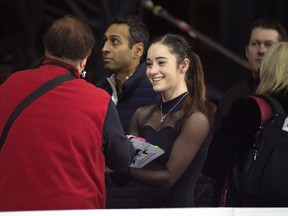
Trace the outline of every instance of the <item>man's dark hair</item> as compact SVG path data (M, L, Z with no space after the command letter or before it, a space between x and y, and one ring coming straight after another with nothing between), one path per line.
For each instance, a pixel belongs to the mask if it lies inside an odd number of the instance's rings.
M277 20L272 18L267 17L265 18L261 18L252 23L251 27L250 28L250 33L248 37L247 43L249 43L249 42L251 35L252 30L256 28L271 29L272 29L278 32L279 36L278 38L279 42L282 41L287 41L288 39L287 32L284 26L281 22Z
M144 56L146 53L149 41L149 31L145 23L143 23L139 17L135 16L130 16L118 15L120 16L115 16L110 25L115 24L127 24L129 27L129 31L130 35L129 40L129 48L132 48L133 45L137 43L143 43L144 47Z
M43 38L44 49L54 56L61 58L66 58L72 60L76 60L83 59L90 55L95 42L94 40L94 36L90 27L78 18L69 15L55 21L48 30L45 34Z

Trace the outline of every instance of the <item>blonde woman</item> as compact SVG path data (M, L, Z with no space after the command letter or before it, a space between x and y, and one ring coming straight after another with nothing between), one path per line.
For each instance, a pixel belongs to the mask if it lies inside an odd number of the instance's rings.
M255 135L259 128L261 119L260 111L258 106L254 99L250 98L245 98L234 102L234 103L228 114L224 118L221 127L216 132L211 142L207 158L203 170L204 174L215 178L219 184L215 185L215 199L219 201L220 199L220 194L223 187L225 176L228 171L232 174L232 169L237 162L241 171L248 152L251 148L255 141ZM282 105L286 113L288 112L288 96L287 92L288 88L288 42L281 42L274 45L269 49L264 58L260 68L260 83L255 94L270 96L276 98ZM233 186L233 179L231 175L230 182L230 191L228 195L227 206L274 206L275 204L262 200L252 199L249 197L241 198L236 190Z

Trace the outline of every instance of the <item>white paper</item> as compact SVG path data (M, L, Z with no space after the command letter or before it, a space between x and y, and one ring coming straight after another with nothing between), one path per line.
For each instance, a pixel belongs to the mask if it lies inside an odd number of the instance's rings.
M282 127L282 131L283 130L287 132L288 132L288 117L287 117L284 122Z
M135 155L134 160L131 164L130 167L138 168L142 168L143 167L147 164L155 159L164 153L164 150L157 146L150 143L146 141L142 138L133 136L134 135L127 135L127 136L133 145L135 149Z

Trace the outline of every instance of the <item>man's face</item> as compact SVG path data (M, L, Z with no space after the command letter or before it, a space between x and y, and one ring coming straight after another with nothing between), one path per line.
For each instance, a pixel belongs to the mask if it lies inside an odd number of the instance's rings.
M104 67L107 69L117 73L121 73L122 71L125 73L132 70L131 68L131 64L133 57L133 47L129 49L129 37L130 39L129 26L126 24L113 24L109 26L104 35L104 45L102 49L103 56L104 62Z
M246 47L246 56L254 78L259 77L259 68L263 58L267 51L271 46L279 41L278 39L279 35L277 31L273 29L254 28L251 33L249 44Z

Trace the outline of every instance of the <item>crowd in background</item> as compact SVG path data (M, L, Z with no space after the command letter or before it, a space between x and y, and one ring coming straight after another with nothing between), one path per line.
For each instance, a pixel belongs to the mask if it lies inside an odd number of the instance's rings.
M93 82L98 81L104 76L102 59L100 58L104 32L109 22L113 16L120 14L130 15L135 14L142 16L150 31L151 37L168 32L182 32L172 24L156 16L142 8L140 0L103 0L95 1L89 0L64 1L46 0L37 1L29 0L11 1L5 0L0 3L2 9L0 15L0 30L1 34L0 39L0 65L2 69L0 76L1 83L12 71L24 68L31 64L38 58L42 51L41 38L45 30L53 20L66 14L74 14L84 18L90 25L95 35L96 39L95 49L91 56L91 60L86 80ZM272 1L266 0L244 1L238 1L220 0L216 1L206 0L202 1L196 0L191 1L185 0L176 1L154 0L154 5L160 5L168 11L173 16L188 23L194 28L231 50L241 57L245 58L245 51L243 48L246 41L250 23L260 17L273 17L283 22L286 27L288 26L287 17L288 3L283 0ZM194 38L192 41L204 64L205 74L208 85L208 94L214 99L218 100L222 93L235 84L245 79L249 76L246 69L238 65L220 54L215 50Z

